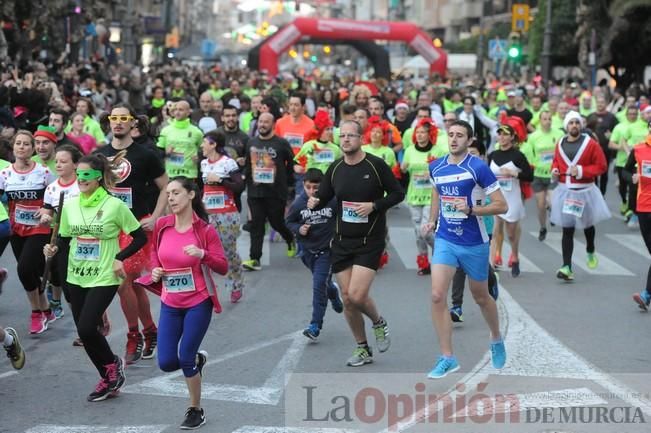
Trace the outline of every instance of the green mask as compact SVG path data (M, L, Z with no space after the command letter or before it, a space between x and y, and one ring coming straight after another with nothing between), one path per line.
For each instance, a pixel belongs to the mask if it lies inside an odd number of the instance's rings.
M78 179L81 180L85 181L98 180L102 178L102 173L100 170L92 169L77 169L76 172Z

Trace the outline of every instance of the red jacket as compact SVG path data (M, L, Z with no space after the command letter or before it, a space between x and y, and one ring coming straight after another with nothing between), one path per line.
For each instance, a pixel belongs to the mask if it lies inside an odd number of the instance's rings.
M636 145L633 149L633 154L637 167L638 180L637 195L637 200L636 211L638 212L651 213L651 134L647 139L647 141Z
M192 228L196 237L199 241L199 247L204 250L205 254L201 264L203 274L210 297L213 302L215 312L219 313L223 310L218 299L217 290L217 286L212 276L210 271L223 275L227 274L228 267L228 263L219 237L214 227L201 219L194 213L193 218ZM158 257L158 250L160 245L163 232L170 227L174 227L175 221L175 215L168 215L160 218L156 221L153 236L156 248L151 248L151 268L160 267L160 261ZM162 286L160 282L154 283L151 279L151 275L147 275L136 280L135 282L150 291L158 295L161 294Z
M579 139L582 141L579 149L573 161L570 161L562 149L561 143L566 139L564 138L557 144L552 165L552 170L556 169L560 172L559 182L575 188L585 186L595 182L595 178L603 174L607 169L607 162L603 151L599 144L587 134L583 134ZM570 166L577 165L578 173L576 177L570 175Z

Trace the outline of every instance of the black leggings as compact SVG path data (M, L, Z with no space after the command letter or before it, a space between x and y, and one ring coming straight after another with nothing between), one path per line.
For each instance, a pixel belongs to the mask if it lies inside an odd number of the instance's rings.
M83 288L77 285L65 283L70 300L71 307L78 334L84 345L86 352L101 376L105 375L105 366L114 362L115 356L106 339L98 330L98 323L102 323L102 316L111 303L118 289L118 285Z
M642 236L649 253L651 254L651 212L640 212L637 213L639 220L639 225ZM647 274L647 280L646 287L647 293L651 294L651 265Z
M29 292L40 289L41 283L41 279L44 268L45 260L43 252L43 248L49 241L50 236L46 234L40 234L23 237L14 234L10 237L10 241L17 263L17 272L20 280L25 290Z
M562 235L562 245L563 265L571 268L574 243L574 237L575 227L563 228ZM594 225L584 229L584 233L586 240L586 251L589 253L594 253L595 249L595 241L596 231Z
M624 167L616 167L616 171L618 178L619 184L618 189L622 202L623 203L627 203L628 197L628 187L629 185L623 173L624 171Z
M251 214L251 224L250 233L251 237L250 252L250 259L261 260L265 229L265 221L268 220L272 228L282 236L285 241L289 244L293 241L293 235L285 224L284 216L285 208L285 201L280 199L270 198L256 198L248 197L247 201Z
M452 307L461 307L463 303L464 289L465 284L466 274L463 268L459 267L456 271L452 283ZM488 284L488 288L493 287L497 283L494 270L489 263Z

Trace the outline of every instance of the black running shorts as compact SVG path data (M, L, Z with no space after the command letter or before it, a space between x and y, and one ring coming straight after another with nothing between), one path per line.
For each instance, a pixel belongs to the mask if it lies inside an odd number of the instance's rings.
M331 248L331 261L333 273L338 273L355 265L362 266L374 270L378 269L381 256L385 249L386 243L384 237L366 238L340 238L335 235Z

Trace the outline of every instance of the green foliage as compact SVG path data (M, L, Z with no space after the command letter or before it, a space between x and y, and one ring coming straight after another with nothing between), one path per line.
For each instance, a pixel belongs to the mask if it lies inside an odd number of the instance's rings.
M575 40L575 35L577 28L576 16L578 0L552 0L552 64L557 65L577 65L578 46ZM530 64L536 65L541 63L541 55L543 46L543 42L547 3L548 0L541 0L538 5L538 12L530 28L529 37L529 53L528 57Z

